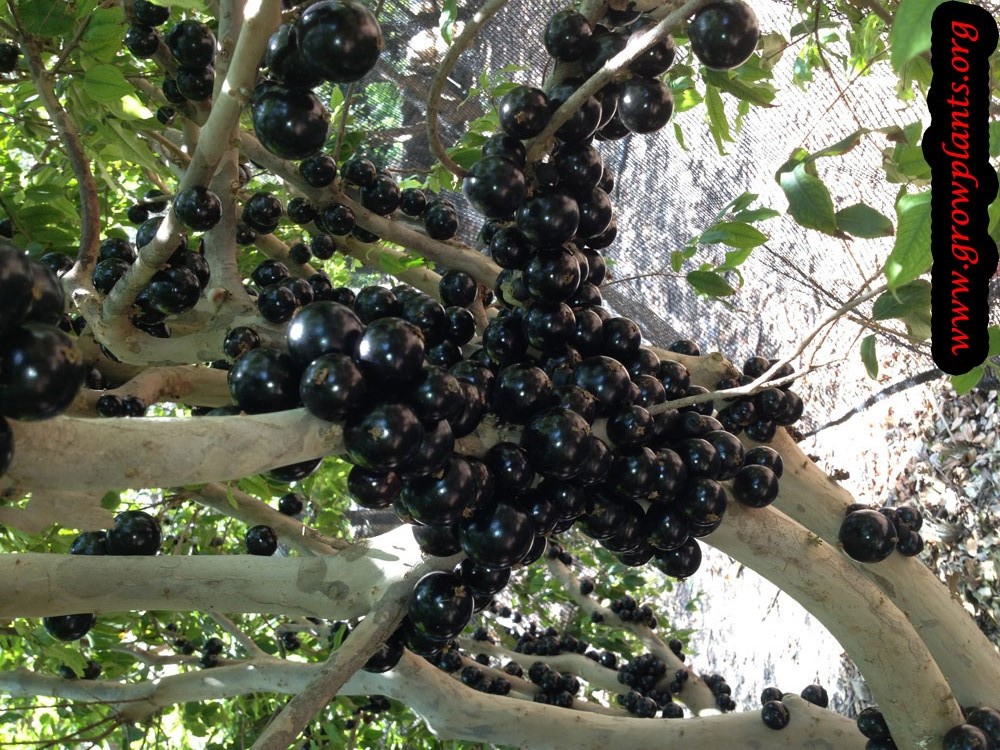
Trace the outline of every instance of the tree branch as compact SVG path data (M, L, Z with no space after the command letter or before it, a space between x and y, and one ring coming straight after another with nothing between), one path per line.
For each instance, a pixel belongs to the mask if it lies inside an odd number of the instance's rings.
M417 578L412 573L391 586L372 610L333 654L308 686L294 697L268 725L252 746L251 750L286 750L305 727L338 693L351 676L361 668L381 644L386 641L400 623L408 610L408 602ZM426 571L419 569L420 576Z
M598 612L607 623L614 623L616 627L630 632L651 652L663 660L668 670L663 682L669 682L673 674L679 669L688 669L689 679L684 683L682 694L676 696L695 716L705 712L715 713L719 711L714 695L698 674L678 658L656 633L647 626L621 620L616 613L602 606L592 597L584 595L580 592L580 582L570 569L557 559L549 557L546 562L550 572L563 586L583 610L589 613Z
M331 555L350 547L349 543L323 535L292 517L282 514L263 501L233 487L228 488L220 484L210 483L201 488L193 497L194 500L227 516L234 517L250 526L259 525L266 525L274 529L281 542L301 554L314 555Z
M864 750L865 738L858 732L854 721L790 695L783 698L793 718L786 728L778 732L766 728L756 711L680 720L650 720L576 711L473 691L410 652L405 652L397 668L384 675L357 671L342 688L340 695L382 695L405 702L425 718L432 730L444 738L554 750L605 750L609 747L723 747L741 750L760 748L796 750L812 746L838 750ZM104 680L70 680L39 675L28 670L0 673L0 692L16 697L48 695L64 699L111 704L124 721L142 721L168 706L180 703L229 698L256 693L297 694L304 689L321 669L320 665L273 660L262 663L252 662L168 676L134 685Z
M751 509L731 501L722 525L705 540L761 574L799 602L823 624L854 659L883 712L898 746L911 748L930 747L940 743L947 730L963 721L961 710L931 653L902 612L841 552L775 508Z
M201 365L156 367L141 371L119 387L100 391L85 389L78 394L73 406L73 414L93 416L98 399L104 395L132 396L139 398L148 405L168 400L202 406L217 407L233 404L228 385L226 372Z
M0 617L37 617L87 612L101 613L140 610L158 610L297 615L346 620L366 615L391 588L414 570L450 569L456 558L430 558L422 563L420 551L408 527L401 527L380 536L365 540L338 554L303 558L266 558L250 555L129 557L126 564L117 557L26 553L0 556Z
M75 285L81 285L94 294L91 278L99 249L101 209L95 180L76 125L59 101L54 89L54 75L45 69L41 56L41 52L34 38L23 30L16 2L9 0L7 4L19 32L20 40L35 87L64 147L78 185L81 214L81 237L76 264L62 279L68 294Z
M441 142L438 117L439 101L443 87L463 52L470 47L479 32L489 19L506 4L506 0L486 0L454 40L437 69L431 84L426 106L427 131L430 146L435 156L447 170L458 177L462 178L468 173L452 159Z
M239 117L254 88L258 64L265 51L268 38L280 22L281 0L261 0L246 6L251 11L245 15L225 80L217 86L218 91L207 120L201 129L192 160L178 186L178 191L198 185L208 185L220 162L233 144L235 129L239 127ZM114 287L104 302L104 318L111 318L123 314L134 301L137 295L175 250L180 229L171 204L153 242L141 250L136 261Z
M639 57L659 40L667 36L683 21L712 2L714 0L688 0L639 37L631 39L624 50L607 61L603 67L579 87L552 115L544 130L537 136L526 143L529 163L538 159L542 153L548 149L556 132L583 104L588 98L596 94L615 79L628 65Z

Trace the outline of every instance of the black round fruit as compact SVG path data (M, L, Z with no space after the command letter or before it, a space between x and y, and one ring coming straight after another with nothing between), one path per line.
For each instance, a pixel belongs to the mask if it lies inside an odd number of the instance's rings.
M308 7L302 14L297 25L298 42L306 63L318 75L334 83L349 83L359 80L374 67L385 44L379 24L375 16L363 3L352 0L324 0Z
M249 529L246 534L245 541L247 552L252 555L265 556L271 556L276 552L278 543L277 536L274 531L270 526L262 525L258 525Z
M619 99L618 114L622 122L630 132L643 134L658 131L668 122L673 112L674 104L670 88L657 79L636 76L625 82Z
M465 196L475 208L486 216L492 218L505 218L511 216L524 200L527 192L527 188L524 175L514 163L500 156L486 156L472 165L463 181L463 192Z
M297 492L290 492L283 495L279 498L278 507L279 512L288 516L296 516L303 511L305 503L305 496Z
M890 520L882 513L869 509L863 509L850 513L841 524L838 538L846 554L860 562L874 563L886 559L893 551L898 540L896 529Z
M56 416L70 405L84 382L87 370L82 353L72 338L54 326L38 323L27 323L22 326L6 331L0 344L0 414L19 420L41 420Z
M86 635L96 622L96 616L92 613L75 614L47 617L43 618L43 624L46 631L53 637L59 640L67 642L80 639Z
M350 356L338 353L329 353L317 357L305 368L300 381L300 398L310 413L322 419L333 421L340 420L365 406L367 391L363 374Z
M787 726L790 720L790 714L788 709L780 700L772 700L765 703L761 709L761 718L764 724L770 729L779 730Z
M409 606L409 618L415 628L420 632L431 637L447 639L455 637L461 632L471 619L474 607L474 599L469 588L457 574L440 571L434 571L421 578L414 587Z
M424 356L424 338L419 328L405 320L394 317L384 317L370 323L357 341L354 354L363 371L377 380L393 383L402 383L412 380L420 371Z
M299 402L299 392L300 370L290 356L276 349L268 347L259 347L249 351L238 359L228 373L228 384L234 400L243 411L251 414L284 410L296 407Z
M303 159L317 153L326 141L329 129L328 114L321 102L311 91L288 88L274 84L261 84L255 89L251 104L252 118L255 134L267 150L283 159Z
M214 227L222 216L222 203L217 195L207 188L200 185L194 185L179 192L174 198L174 212L185 226L197 232L204 232Z
M704 8L696 13L689 26L688 33L692 50L697 58L709 69L728 70L739 66L751 56L760 37L760 30L756 16L750 5L740 0L721 0Z
M181 67L187 69L201 69L214 63L216 42L215 36L206 25L196 20L189 19L180 22L172 27L166 38L166 42L174 58Z
M114 527L107 532L106 538L107 554L112 555L155 555L159 550L161 539L160 525L154 517L143 511L126 511L116 515Z
M501 98L498 106L500 126L506 134L518 139L529 139L542 132L549 119L550 109L548 97L541 89L525 86L517 86L509 91Z

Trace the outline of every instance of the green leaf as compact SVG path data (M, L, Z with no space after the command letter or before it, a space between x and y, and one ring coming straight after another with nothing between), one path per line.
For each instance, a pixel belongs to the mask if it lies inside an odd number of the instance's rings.
M876 210L860 202L836 212L836 220L838 229L859 238L874 238L892 236L894 228L891 220Z
M958 395L962 395L972 390L980 381L985 373L985 369L983 365L979 365L968 372L964 374L951 376L951 380L952 386Z
M989 336L989 346L988 357L992 357L1000 355L1000 325L989 326L988 332Z
M740 99L761 107L771 107L775 94L775 88L770 84L762 84L754 85L742 80L731 71L727 72L706 69L704 76L707 83Z
M450 45L453 40L452 33L452 29L458 15L457 6L457 0L445 0L442 7L442 11L439 20L440 33L445 42Z
M108 64L101 64L88 69L84 77L84 87L87 94L96 101L105 103L119 100L123 97L134 92L134 87L127 82L119 68Z
M808 159L808 161L813 161L819 158L844 155L853 149L860 143L862 136L870 132L869 129L863 128L852 133L840 141L813 154Z
M878 364L876 352L876 340L874 335L868 335L862 339L860 347L860 354L868 375L871 379L875 379L878 374Z
M731 270L734 271L748 259L752 252L753 248L731 250L726 253L724 261L718 268L718 270L727 271Z
M732 218L737 221L748 223L753 223L780 216L780 212L769 208L757 208L755 209L748 209L740 211L734 214Z
M779 173L778 181L789 202L788 212L801 226L819 230L833 235L837 229L832 199L826 186L819 178L807 173L804 164L799 164L790 171Z
M673 125L675 137L682 149L682 150L687 151L687 148L685 144L682 130L680 126L675 122Z
M996 157L1000 156L1000 120L996 120L989 123L989 153L991 157Z
M926 280L918 279L893 291L881 295L875 302L872 315L874 320L901 319L906 326L908 334L914 341L922 341L929 338L931 331L930 326L931 322L930 313L931 285Z
M709 120L710 131L716 143L720 155L727 155L722 142L726 141L733 142L723 102L717 88L707 83L705 98L706 107Z
M695 290L700 293L715 297L726 296L730 296L736 292L725 280L721 275L712 271L690 271L686 277L688 281Z
M925 280L919 279L900 287L893 292L886 292L878 297L873 306L872 316L874 320L884 320L903 317L918 309L929 308L931 296L931 284Z
M768 237L755 228L744 222L728 221L718 223L704 232L700 238L699 243L707 245L721 243L740 249L750 249L758 246L767 241Z
M26 31L31 34L44 37L56 37L68 34L72 29L76 19L71 4L67 2L52 2L52 0L22 0L18 4L18 11L23 25Z
M930 204L931 193L926 191L921 193L902 195L897 202L897 221L896 240L885 265L885 273L890 289L895 289L917 278L931 267L932 259L930 241L930 223L931 219Z
M890 58L893 69L899 74L905 64L915 57L930 49L931 41L931 22L934 11L945 0L901 0L893 14L892 25L889 35Z

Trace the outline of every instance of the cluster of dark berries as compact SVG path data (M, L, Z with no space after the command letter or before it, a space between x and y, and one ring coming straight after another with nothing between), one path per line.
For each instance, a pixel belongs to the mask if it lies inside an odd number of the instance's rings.
M534 695L534 702L558 706L564 708L572 708L574 697L578 694L581 684L578 678L571 674L563 674L553 669L543 662L534 662L528 669L528 679L540 688L539 692Z
M65 265L50 262L54 259L68 260L65 255L52 253L43 261L36 261L10 243L0 240L0 477L6 472L13 458L14 445L13 432L6 419L41 420L57 416L70 406L85 381L87 371L82 353L63 327L68 327L64 313L65 297L55 269L65 272Z
M993 750L1000 747L1000 711L994 708L982 707L965 710L965 723L955 726L946 733L942 745L942 750ZM869 744L876 741L870 739Z
M545 632L538 634L527 632L520 634L514 648L516 652L529 655L548 656L554 656L563 653L572 653L585 654L589 646L587 642L568 635L562 635L554 628L549 627Z
M877 706L870 706L859 712L856 721L858 729L868 740L866 744L866 750L896 750L896 745L892 739L890 731L883 715Z
M750 397L725 399L726 406L718 412L718 418L727 430L735 434L743 432L751 439L762 443L772 439L778 426L790 426L802 417L804 406L801 397L785 385L766 387ZM749 384L769 370L777 361L754 355L744 363L741 377L719 381L716 386L717 390L724 390ZM776 380L791 375L793 371L790 365L785 364L772 375L770 380Z
M678 638L673 638L668 641L668 646L673 654L682 662L687 658L683 652L683 644Z
M202 655L199 660L199 666L206 669L213 668L220 665L222 655L225 649L225 644L219 637L210 637L205 642L202 648Z
M481 669L474 665L464 666L459 674L460 681L467 686L485 693L497 695L508 695L511 689L511 683L507 678L500 676L490 677Z
M723 711L730 711L735 710L736 704L731 695L731 688L723 677L717 674L713 674L703 678L706 685L712 692L715 698L717 707ZM677 670L687 675L687 669Z
M268 77L256 87L251 103L251 114L256 135L269 151L284 159L302 159L317 153L326 142L329 128L329 116L322 102L312 91L323 82L350 83L360 80L375 66L384 44L381 28L374 14L362 3L355 0L323 0L308 6L295 23L284 24L270 37L263 62Z
M10 73L16 70L21 54L20 46L15 42L11 40L2 40L0 43L0 73Z
M610 605L611 611L617 614L619 618L626 622L633 622L640 625L645 625L651 628L655 628L657 624L656 618L652 608L648 605L644 604L640 606L632 596L626 594L619 599L612 601Z
M78 675L73 668L65 664L61 664L58 669L59 675L65 679L75 679L94 680L101 676L102 670L101 664L91 659L87 661L82 673L82 675Z
M175 249L166 263L139 292L131 310L130 319L134 326L154 337L167 338L172 334L165 321L168 316L178 315L190 310L196 305L209 283L210 271L200 242L197 252L189 249L187 236L182 233ZM109 294L136 260L136 249L129 240L119 237L110 237L102 241L92 279L95 289L102 294ZM141 248L153 240L164 217L159 216L146 220L136 232L136 246Z
M873 508L855 503L848 507L838 535L839 540L845 553L858 562L873 563L883 560L896 551L905 556L916 556L923 550L924 542L919 532L924 521L918 509L910 506Z
M114 525L110 530L86 531L78 535L71 544L69 553L75 555L153 556L159 552L161 540L160 522L144 511L124 511L115 517ZM63 641L77 640L86 635L96 622L96 616L91 613L43 617L43 624L47 632L53 637Z
M136 396L120 396L116 394L103 394L98 399L95 407L98 416L107 418L128 417L141 417L145 415L147 406L144 400Z

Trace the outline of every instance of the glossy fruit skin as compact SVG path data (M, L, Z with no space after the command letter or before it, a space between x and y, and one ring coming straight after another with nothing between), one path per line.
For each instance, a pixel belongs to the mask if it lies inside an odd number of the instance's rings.
M779 730L787 726L790 720L790 714L788 708L780 701L772 700L765 703L761 709L761 718L764 724L770 729Z
M812 684L805 687L800 695L805 700L822 708L827 708L829 705L829 698L826 689L816 684Z
M708 68L718 70L728 70L743 64L752 54L760 37L759 23L751 6L741 0L721 0L700 10L691 21L688 32L692 50L697 58Z
M116 515L114 527L107 532L106 539L107 555L140 555L149 556L154 555L159 551L161 540L161 534L159 522L153 517L143 511L126 511Z
M422 366L424 355L424 338L419 328L406 320L394 317L387 317L376 320L369 324L357 342L354 355L362 370L376 380L388 383L405 383L416 377Z
M126 32L124 39L125 47L136 57L142 59L148 59L153 57L159 48L161 40L159 32L150 26L138 23L132 23Z
M463 182L463 194L478 211L490 218L505 218L511 216L520 204L524 201L527 191L524 175L514 163L502 156L484 156L471 166Z
M643 134L656 132L666 125L673 113L674 105L672 94L668 86L657 79L635 77L624 83L619 99L618 114L622 122L630 132Z
M638 75L653 78L658 77L667 71L674 61L676 53L675 41L672 35L669 35L657 42L628 66L631 71ZM656 23L651 19L646 18L629 27L628 32L630 40L648 31Z
M280 261L272 259L266 259L259 264L251 273L251 278L259 287L266 287L279 282L289 277L290 272L287 266Z
M869 509L862 509L849 514L842 522L838 538L846 554L859 562L875 563L885 559L893 552L898 539L896 530L891 521L882 513Z
M98 531L87 531L83 532L76 537L72 543L69 550L69 554L76 555L107 555L107 533L103 530Z
M216 194L204 186L194 186L183 190L174 197L174 209L177 216L186 226L195 231L206 231L214 226L221 217L221 202Z
M654 553L652 564L664 573L679 580L689 577L695 573L701 564L702 554L700 546L694 537L690 537L679 547L670 551Z
M385 44L379 24L375 16L364 4L350 0L329 0L310 5L299 19L297 26L300 48L308 66L318 75L334 83L348 83L356 81L364 76L374 67Z
M413 519L422 524L436 526L446 526L472 516L476 505L476 480L469 462L459 456L451 456L437 473L409 480L403 483L402 500Z
M402 483L398 474L390 471L386 472L372 471L355 465L348 473L348 490L356 503L365 508L372 509L389 508L402 489Z
M548 53L557 60L569 62L580 59L593 32L591 25L583 15L571 9L563 9L552 15L547 23L543 37L544 45Z
M581 106L556 132L556 136L564 142L578 142L587 140L595 133L600 125L603 110L600 101L592 95ZM571 79L554 85L549 92L550 105L554 112L573 94L582 81L581 79Z
M744 461L745 466L754 465L767 466L780 479L783 472L783 462L779 453L768 446L757 446L745 452Z
M967 723L982 730L994 744L1000 747L1000 711L994 708L984 707L980 707L970 712L967 717Z
M12 328L22 321L30 308L34 281L34 272L28 255L13 245L0 241L0 333L7 328Z
M580 471L590 449L590 427L584 418L572 411L558 407L536 414L523 430L519 445L525 452L532 467L542 476L557 479L570 479Z
M625 407L629 403L630 385L631 381L626 368L616 359L601 355L584 359L576 369L573 376L573 383L594 395L598 403L598 416L606 416Z
M276 349L268 347L259 347L248 352L237 360L228 373L228 384L234 400L243 411L251 414L278 411L297 407L299 399L300 370L290 356Z
M253 195L245 202L241 217L245 223L260 234L268 234L274 231L277 227L283 214L283 209L280 201L274 194L267 192L258 192Z
M367 390L362 372L348 355L332 353L318 356L304 370L301 378L299 394L303 404L311 414L325 420L336 421L343 419L353 412L363 408L366 404Z
M962 724L949 729L942 740L942 750L991 750L994 746L983 730L970 724Z
M32 261L32 267L34 283L31 304L25 320L29 322L42 323L50 325L58 325L63 316L65 308L65 294L55 271L41 261Z
M84 382L87 370L82 354L74 340L56 327L39 323L27 323L22 326L6 332L0 342L0 414L19 420L41 420L56 416L70 405Z
M305 496L297 492L291 492L283 495L279 498L278 511L284 515L295 517L303 511L305 502Z
M359 317L348 307L332 301L319 301L308 304L296 313L290 320L286 336L286 342L290 354L299 367L304 367L323 354L352 353L357 345L365 329Z
M414 217L418 217L422 215L427 205L427 201L426 194L418 188L405 188L400 195L400 210L408 216Z
M215 72L213 66L207 66L202 68L193 69L181 68L176 72L176 84L179 92L187 99L191 101L203 101L211 98L215 81Z
M149 302L152 308L165 315L180 314L194 307L200 297L201 287L198 278L193 271L183 267L175 267L160 271L155 274L149 284Z
M262 525L258 525L250 528L247 532L245 538L245 543L248 554L260 556L271 556L277 551L278 541L277 536L274 531L270 526Z
M299 46L296 28L294 24L283 24L269 37L263 63L269 69L270 77L283 85L303 90L315 88L323 82L323 78L315 73L308 65Z
M328 114L319 99L308 90L291 89L274 84L262 84L255 89L251 104L251 111L255 134L267 150L284 159L304 159L317 153L326 142L329 129Z
M548 97L541 89L525 86L517 86L505 94L500 100L498 109L500 125L505 134L521 140L531 138L542 132L550 117L550 105Z
M393 177L387 174L378 174L373 184L362 188L360 192L361 201L364 207L377 214L387 216L393 213L400 206L400 191L398 185Z
M382 644L375 651L362 668L365 672L378 673L383 673L393 669L402 657L405 649L405 633L404 628L400 627Z
M303 178L310 186L320 188L328 186L336 179L338 172L337 165L333 158L325 154L317 154L302 161L299 166L299 172Z
M366 468L378 470L400 469L419 447L424 435L424 429L414 411L408 405L391 403L378 405L366 414L353 417L346 422L344 428L345 447L352 462Z
M444 240L451 239L457 232L459 223L458 214L453 206L440 201L435 201L428 204L423 214L424 228L432 239Z
M320 466L322 462L322 457L314 459L311 459L275 468L268 471L263 474L266 479L278 483L290 483L296 481L300 481L314 473Z
M214 63L216 40L210 29L204 24L198 21L189 19L180 22L171 28L165 40L174 58L182 68L193 69L201 69Z
M523 558L531 550L535 536L535 529L528 515L508 503L500 502L479 510L472 518L459 522L459 539L463 550L473 561L490 568L510 567Z
M47 617L43 618L43 624L46 631L54 638L61 641L68 642L80 639L86 635L96 622L96 616L92 613L75 614Z
M889 729L882 713L876 706L868 706L857 715L856 722L859 730L866 738L873 739L886 739L890 737Z
M412 624L417 631L433 638L444 639L456 637L471 620L474 608L474 599L469 588L457 574L440 571L434 571L421 578L414 587L409 604L409 617Z
M273 323L282 323L291 319L298 307L298 303L293 291L281 283L276 283L263 289L257 299L258 311L263 318Z
M164 24L169 18L170 12L170 8L160 6L146 0L134 0L132 7L132 16L135 23L139 23L151 26L158 26Z
M316 218L316 209L307 198L301 197L295 197L288 201L286 209L289 219L297 225L302 225L307 224Z

